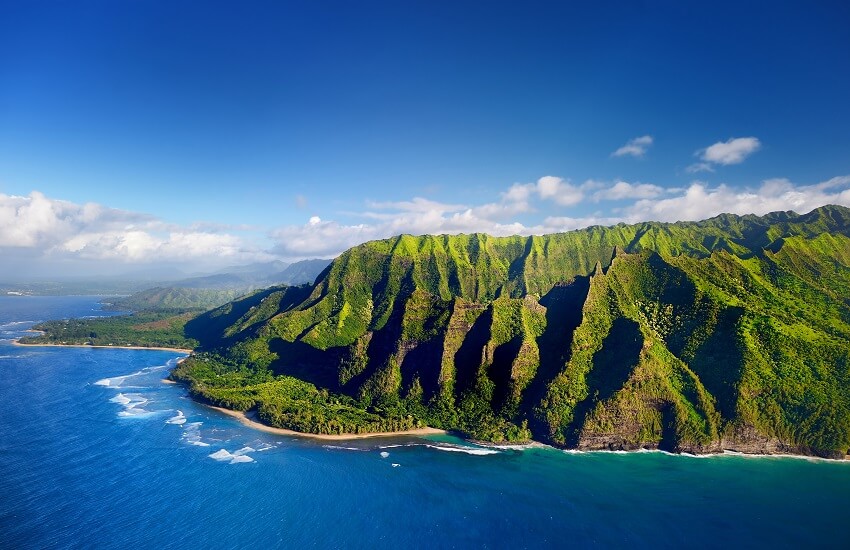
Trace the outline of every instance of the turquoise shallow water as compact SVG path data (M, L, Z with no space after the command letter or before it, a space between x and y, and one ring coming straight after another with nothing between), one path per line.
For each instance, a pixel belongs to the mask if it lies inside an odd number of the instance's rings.
M259 545L283 547L574 547L625 545L643 547L755 547L846 546L850 532L847 496L850 492L850 464L799 459L728 456L700 458L651 453L568 453L548 448L494 450L478 448L451 437L380 439L331 445L257 432L189 400L181 387L160 382L179 354L161 351L17 347L10 343L36 320L99 314L96 297L33 298L0 297L0 548L84 547L227 548Z

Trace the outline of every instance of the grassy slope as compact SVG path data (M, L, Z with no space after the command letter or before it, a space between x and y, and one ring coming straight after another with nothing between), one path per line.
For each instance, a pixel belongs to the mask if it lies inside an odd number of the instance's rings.
M588 448L660 447L675 450L709 451L730 447L750 451L782 451L844 456L850 440L850 209L826 206L804 216L778 212L765 217L727 215L696 223L621 225L539 237L494 238L484 235L401 237L359 245L340 256L313 287L265 291L201 316L186 328L194 330L223 372L262 373L277 390L254 390L247 402L263 411L297 393L293 380L326 397L314 402L314 424L298 420L294 412L264 415L273 424L312 431L337 430L339 426L380 425L382 421L352 418L351 409L376 415L389 425L402 419L455 429L489 440L538 438L558 444ZM247 381L212 386L210 371L190 362L179 375L205 389L204 398L226 404L218 395L247 395Z

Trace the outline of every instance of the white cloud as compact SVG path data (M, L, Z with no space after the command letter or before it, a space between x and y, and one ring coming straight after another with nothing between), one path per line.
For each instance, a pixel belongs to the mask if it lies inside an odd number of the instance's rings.
M504 200L512 202L526 202L531 196L534 190L533 185L514 183L507 191L502 194Z
M743 138L732 138L724 142L718 142L696 153L702 158L700 159L706 163L713 164L728 165L739 164L745 160L750 155L760 149L762 143L755 137L747 137Z
M802 213L827 204L836 204L850 207L850 177L841 177L818 184L803 186L796 185L786 179L766 179L758 189L736 189L723 185L713 188L708 188L704 182L694 182L681 194L677 196L658 200L644 199L623 210L625 220L632 222L649 220L668 221L701 220L724 213L765 215L769 212L791 210Z
M362 214L373 223L345 224L330 221L278 228L272 235L277 242L274 252L288 258L302 258L335 255L354 245L370 240L390 237L401 233L424 234L446 234L482 232L498 236L540 234L567 231L595 225L611 225L621 222L700 220L726 212L741 214L763 214L778 210L793 210L802 213L826 204L840 204L850 207L850 176L839 177L813 185L798 185L784 179L766 180L756 189L736 189L723 185L712 188L701 182L694 182L685 188L663 188L656 185L617 181L611 184L590 179L580 186L575 186L561 178L547 176L534 183L515 184L500 194L501 201L474 206L451 205L422 199L380 204L382 211ZM530 225L517 220L516 215L532 213L531 201L554 202L565 193L565 185L575 194L595 190L590 198L595 201L618 200L631 202L613 209L578 216L552 215L544 217L541 222Z
M373 223L345 224L334 221L323 221L315 216L303 225L291 225L278 228L270 234L277 243L272 252L283 257L294 259L335 256L350 247L371 240L386 238L400 234L449 234L483 232L499 236L527 233L527 228L518 222L505 223L501 221L530 210L527 192L512 190L503 193L501 201L470 207L458 204L447 204L417 197L409 201L387 202L367 202L367 207L374 209L358 214Z
M423 213L432 212L440 212L455 211L467 207L459 204L450 204L434 201L420 197L415 197L411 200L407 201L390 201L386 202L366 201L367 207L375 210L392 211L419 212ZM373 217L387 217L383 214L373 213Z
M698 162L688 166L685 171L689 173L708 172L713 172L715 171L711 164L706 162Z
M610 155L614 157L631 156L639 158L644 156L647 150L653 144L653 138L649 134L629 140L624 146L619 148Z
M268 258L268 254L247 245L239 237L223 232L167 224L149 215L119 210L92 203L81 205L66 201L49 198L36 190L24 197L0 194L0 249L30 249L40 257L93 260L115 260L126 263L189 262L201 260L208 263L247 261Z
M328 214L305 217L304 224L279 227L266 235L273 242L266 250L245 240L233 227L210 224L174 225L144 214L118 210L95 204L82 205L49 198L36 191L25 197L0 194L0 250L6 271L14 270L14 261L27 265L49 260L57 264L74 258L92 270L91 265L120 264L152 265L157 263L182 264L195 269L201 266L228 265L279 258L290 260L334 256L352 246L368 241L402 234L448 234L482 232L498 236L540 234L622 222L700 220L725 212L740 214L762 214L778 210L792 210L802 213L826 204L838 204L850 207L850 176L841 176L805 186L781 178L765 180L755 188L738 188L695 181L685 188L663 188L655 184L591 180L577 186L562 177L546 176L530 183L517 183L494 195L494 201L468 205L445 203L417 197L403 201L366 203L366 211L348 215L352 221L330 219Z
M569 206L577 204L583 200L583 192L580 187L574 186L570 182L559 177L551 176L545 176L538 179L536 186L536 191L540 198L546 200L551 200L562 206Z
M613 186L594 193L593 197L594 201L609 200L644 199L656 197L661 194L665 191L659 186L651 184L645 184L637 183L633 184L623 181L617 181Z

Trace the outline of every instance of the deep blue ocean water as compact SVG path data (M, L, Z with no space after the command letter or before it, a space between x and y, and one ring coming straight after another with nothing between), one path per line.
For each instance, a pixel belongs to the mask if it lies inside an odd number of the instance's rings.
M448 436L370 440L330 444L257 432L188 399L182 387L161 382L180 354L163 351L12 346L12 340L38 320L102 314L94 297L0 297L0 548L109 548L135 546L145 548L324 547L517 547L521 548L591 546L690 547L847 547L850 536L850 464L792 458L725 456L699 458L658 453L569 453L549 448L487 450Z

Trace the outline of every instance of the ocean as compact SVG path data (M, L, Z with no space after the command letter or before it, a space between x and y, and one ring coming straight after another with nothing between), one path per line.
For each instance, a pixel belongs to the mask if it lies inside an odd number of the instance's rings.
M449 436L399 437L329 443L258 432L189 399L183 387L161 382L181 354L166 351L13 346L12 341L39 320L102 314L96 297L0 297L0 548L234 548L239 547L402 548L677 547L846 547L850 538L850 463L796 458L723 455L707 457L675 456L658 452L618 453L573 453L546 447L490 449Z

